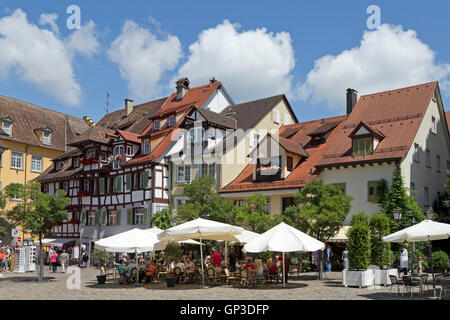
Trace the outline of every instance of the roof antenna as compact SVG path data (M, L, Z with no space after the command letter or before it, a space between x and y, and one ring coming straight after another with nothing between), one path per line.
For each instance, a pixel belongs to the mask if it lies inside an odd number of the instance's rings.
M110 95L108 91L106 91L107 100L106 101L106 110L105 108L106 114L109 114L109 104L110 106L109 101Z

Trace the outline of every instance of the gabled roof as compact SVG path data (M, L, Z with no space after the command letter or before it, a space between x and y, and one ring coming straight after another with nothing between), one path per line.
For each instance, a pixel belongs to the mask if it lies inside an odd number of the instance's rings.
M218 113L202 108L195 107L202 116L209 122L214 124L225 128L236 129L237 127L237 122L236 120L229 117L224 116Z
M4 96L0 96L0 118L10 117L13 122L12 137L2 134L0 138L12 141L64 152L66 149L66 141L70 142L80 134L90 127L84 120L58 112L40 107L26 102ZM41 142L34 130L46 127L52 129L51 145L46 145Z
M363 127L371 134L375 136L380 139L384 138L385 137L383 133L375 127L373 126L371 126L364 121L361 121L349 135L350 138L352 138L356 137L359 130Z
M228 116L232 118L237 120L237 128L245 130L252 128L264 118L274 107L280 103L280 101L284 100L287 106L296 122L298 121L285 95L283 94L274 96L242 103L227 107L221 113L221 115Z
M439 90L437 81L414 86L361 96L347 120L340 124L338 132L333 142L328 148L322 160L317 164L318 168L364 162L391 161L401 160L407 153L412 145L435 90ZM362 121L373 130L383 134L384 138L379 143L373 154L364 156L352 157L352 140L350 135Z
M140 136L137 134L136 134L129 132L121 130L117 130L117 133L121 135L124 139L125 140L134 143L139 144L141 143L141 139L137 138Z
M72 165L72 157L76 156L80 154L76 149L71 152L67 153L64 155L52 160L61 160L64 164L61 170L57 171L52 163L43 173L36 178L37 181L46 181L55 179L56 180L71 178L82 174L84 170L82 165L75 169Z
M84 144L93 142L95 143L108 144L110 139L110 136L113 136L115 132L113 130L101 127L95 126L84 132L71 143L68 145L73 146L78 146Z

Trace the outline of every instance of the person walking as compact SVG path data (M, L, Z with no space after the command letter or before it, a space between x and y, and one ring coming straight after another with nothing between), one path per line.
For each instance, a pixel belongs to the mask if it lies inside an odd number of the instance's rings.
M51 266L54 274L55 272L56 274L57 268L58 259L58 255L56 251L56 250L53 250L53 252L50 258L51 260Z
M400 273L403 272L406 277L408 274L409 259L408 258L408 243L405 243L401 253L400 256Z
M60 261L62 268L63 271L61 272L65 273L66 271L66 264L68 260L68 256L65 250L63 250L59 258L60 258Z
M3 247L0 251L0 272L2 272L5 267L6 254L5 253Z

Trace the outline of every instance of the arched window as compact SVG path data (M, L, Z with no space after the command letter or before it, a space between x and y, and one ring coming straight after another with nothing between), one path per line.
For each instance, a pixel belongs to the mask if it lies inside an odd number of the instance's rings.
M125 150L123 145L119 145L114 148L113 153L114 160L113 161L113 168L115 169L119 169L125 162Z

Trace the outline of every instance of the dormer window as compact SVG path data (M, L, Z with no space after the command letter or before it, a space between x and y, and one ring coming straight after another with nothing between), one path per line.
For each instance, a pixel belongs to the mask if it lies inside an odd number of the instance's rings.
M55 167L56 171L60 171L63 167L63 165L64 165L62 161L57 161Z
M86 159L92 159L90 158L95 159L96 157L96 150L94 149L89 149L86 153Z
M154 120L156 121L153 121L152 127L153 131L157 131L160 130L160 121L158 120Z
M168 125L166 126L170 127L174 126L176 121L176 117L175 116L170 116L172 117L169 117L168 121Z
M74 157L72 163L73 163L73 167L76 168L80 167L80 161L79 157Z
M2 119L2 131L6 134L11 137L12 135L12 128L13 122L11 118L7 117Z
M125 156L124 147L123 145L119 145L114 148L113 154L114 158L113 167L115 169L119 169L125 162Z
M127 156L132 157L133 153L133 151L132 153L133 147L131 146L127 146L127 153L126 151Z
M47 130L43 131L42 139L42 143L46 145L51 145L51 131Z
M356 127L349 136L352 140L352 153L353 157L356 157L372 155L376 149L379 143L385 136L378 130L368 125L364 122L362 122L356 126Z
M146 155L150 153L150 141L151 140L147 139L142 143L142 151L143 155Z

